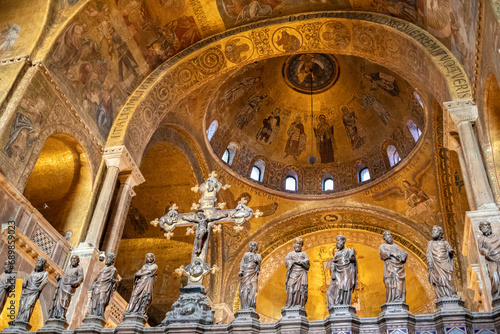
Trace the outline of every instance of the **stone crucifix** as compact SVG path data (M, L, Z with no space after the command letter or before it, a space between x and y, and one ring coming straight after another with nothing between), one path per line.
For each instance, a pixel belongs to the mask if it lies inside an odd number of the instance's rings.
M185 235L195 234L195 238L192 252L191 263L184 268L180 267L180 271L188 276L188 285L199 285L206 274L211 270L208 264L205 263L207 255L210 236L212 228L216 233L221 231L221 223L233 222L237 225L233 227L238 231L244 227L240 226L248 219L254 216L258 217L263 214L258 210L254 213L252 209L245 205L246 201L244 198L239 202L235 209L228 209L224 210L226 203L218 203L216 206L217 198L217 191L231 187L228 185L223 185L218 181L216 173L212 172L206 180L202 184L191 189L195 192L201 192L202 196L198 204L194 203L191 208L194 212L178 214L177 205L173 204L169 209L168 213L159 219L156 219L150 223L155 226L159 225L166 231L165 236L169 239L173 234L173 230L179 226L189 226Z

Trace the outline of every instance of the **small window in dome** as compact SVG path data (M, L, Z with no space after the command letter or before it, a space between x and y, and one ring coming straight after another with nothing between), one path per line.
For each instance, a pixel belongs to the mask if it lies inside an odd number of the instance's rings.
M399 154L395 146L393 145L389 145L387 148L387 153L390 165L392 167L394 166L401 161L400 155Z
M214 120L211 124L206 132L208 140L211 141L211 140L216 132L218 128L218 121L216 120Z
M222 161L226 163L230 162L229 161L229 159L230 153L228 149L226 149L222 157Z
M423 109L423 105L424 106L422 101L421 100L420 96L417 91L414 91L413 93L415 98Z
M287 176L285 182L285 190L292 191L297 191L297 181L295 177L291 176Z
M417 142L420 137L422 133L422 132L418 127L413 120L409 120L407 124L409 130L413 137L415 142Z
M253 165L252 170L250 176L250 178L254 180L259 181L261 180L261 171L258 167L254 166Z
M370 180L371 176L370 175L369 169L366 167L362 169L361 169L359 173L359 182L364 182Z
M332 178L328 178L323 181L323 191L330 191L334 190L334 182Z

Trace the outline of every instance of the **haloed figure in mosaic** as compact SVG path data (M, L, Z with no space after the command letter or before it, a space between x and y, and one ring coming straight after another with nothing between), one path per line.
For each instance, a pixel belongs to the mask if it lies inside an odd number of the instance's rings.
M399 246L393 243L393 239L390 231L386 230L383 234L383 238L386 243L381 245L379 248L380 257L384 262L384 269L383 273L386 290L386 303L405 302L406 292L405 278L406 276L405 266L404 266L407 259L408 253L400 248Z
M433 240L429 241L426 255L429 273L429 281L434 287L436 292L436 296L438 299L445 298L458 298L452 277L453 271L453 259L454 251L448 242L444 240L444 235L443 230L440 226L434 225L432 232L432 236Z
M43 257L39 257L36 264L33 272L27 276L22 285L22 291L19 303L19 307L17 316L15 321L20 321L28 323L34 310L35 305L40 296L42 290L48 282L48 273L45 269L47 260Z
M153 292L154 282L156 278L158 267L156 263L154 254L148 253L146 256L145 263L141 269L135 274L133 292L130 301L125 313L128 314L135 314L145 316L150 305L151 305Z
M351 305L353 291L357 285L357 280L358 268L357 264L356 253L354 249L345 248L346 237L342 235L338 235L336 238L336 247L337 251L329 262L329 266L331 271L331 283L327 290L327 305L329 309L341 305Z
M106 254L105 265L106 265L99 273L92 284L91 291L91 301L88 316L91 316L104 318L104 313L118 282L118 276L116 268L114 266L116 256L112 253Z
M482 222L479 224L479 228L483 235L479 239L479 245L480 253L485 257L486 261L487 268L491 283L491 290L492 298L496 299L500 297L500 239L497 235L492 232L491 224L488 222Z
M0 276L0 315L4 307L9 295L15 288L16 279L15 274L12 273L13 269L11 264L9 260L7 260L4 265L3 272Z
M240 280L239 298L241 303L240 310L252 309L256 309L256 300L258 284L258 280L261 262L261 255L257 254L258 248L257 242L251 241L249 245L250 251L245 253L241 261L239 274Z
M288 253L285 260L287 271L286 284L287 300L286 307L304 307L308 298L308 271L310 267L310 262L306 253L302 251L303 243L303 239L297 237L294 242L294 251Z
M71 258L70 266L62 277L58 275L57 278L57 287L49 313L49 319L61 319L66 320L66 313L71 301L71 299L77 289L83 281L84 277L82 268L79 266L80 260L79 256L73 255Z

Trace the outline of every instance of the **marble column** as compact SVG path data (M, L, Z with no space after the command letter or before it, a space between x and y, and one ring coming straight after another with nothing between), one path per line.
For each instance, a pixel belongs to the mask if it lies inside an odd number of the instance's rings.
M123 233L124 227L129 210L131 200L135 193L133 189L140 179L133 171L119 174L118 178L120 182L120 187L116 204L113 209L108 233L106 235L104 244L106 253L116 253Z
M464 100L445 102L444 107L450 114L453 121L457 125L462 151L463 160L459 160L464 162L466 166L462 166L462 173L467 173L468 178L474 185L471 190L475 205L478 210L497 209L491 189L488 180L485 168L477 140L472 127L472 123L477 119L478 115L477 107L470 99Z

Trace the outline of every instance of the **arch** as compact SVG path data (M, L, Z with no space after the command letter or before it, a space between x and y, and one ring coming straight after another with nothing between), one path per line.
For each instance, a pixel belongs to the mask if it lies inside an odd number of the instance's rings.
M253 180L260 182L263 182L266 165L264 161L262 159L259 159L255 160L250 171L249 177Z
M254 157L249 165L247 172L247 177L251 180L257 181L257 180L251 179L250 176L252 172L253 167L255 166L259 168L261 173L260 176L260 180L258 180L258 182L266 183L268 180L268 174L270 173L266 173L266 166L270 166L269 160L265 157L260 155Z
M227 147L222 158L221 159L230 166L232 165L238 149L239 145L235 142L231 142ZM225 156L227 151L227 160L224 159L224 154Z
M485 165L490 171L490 182L494 185L492 190L498 189L500 177L500 153L499 146L496 141L500 140L500 86L496 76L491 72L487 79L485 87L484 112L484 120L483 124L485 125L487 135L487 139L492 148L491 153L492 166ZM494 194L498 197L498 193ZM492 176L494 176L493 181Z
M297 166L287 166L284 168L282 172L281 187L280 189L289 192L298 193L303 191L303 173L301 169ZM296 182L296 190L294 191L287 191L286 188L286 182L288 177L292 177L295 178Z
M208 140L208 141L212 141L211 140L217 131L219 126L219 122L217 120L213 120L206 132Z
M330 173L326 172L325 172L322 177L321 186L322 187L322 191L333 191L335 187L333 177Z
M84 231L85 222L92 192L92 175L87 156L78 141L66 134L53 134L45 140L39 155L26 183L23 194L27 199L57 231L66 237L72 246L77 246Z
M340 25L344 30L345 37L350 42L340 45L324 39L328 34L319 34L313 37L320 43L304 44L302 52L308 51L354 55L365 58L390 69L406 78L414 87L426 87L430 81L433 85L428 88L437 94L437 99L442 102L457 99L466 99L471 97L471 89L466 75L460 64L448 49L423 29L405 21L379 14L359 12L347 12L337 11L295 15L247 25L247 31L235 30L217 35L194 44L162 64L136 89L118 115L111 130L106 146L126 145L134 156L139 157L159 119L163 118L182 96L172 92L181 91L185 94L211 79L236 67L270 57L269 53L255 52L243 63L236 64L227 59L223 51L225 43L234 37L241 37L246 40L253 33L265 27L269 36L282 27L314 24L322 27L323 31L328 31L330 25ZM164 111L144 119L144 108L153 102L157 103L157 109ZM430 77L422 78L421 71L423 67L437 69L429 73ZM375 33L379 36L386 36L382 39L376 38ZM293 54L291 52L284 52L279 55ZM381 44L392 46L387 48ZM443 85L445 90L439 89Z
M363 161L358 161L355 165L354 169L355 173L356 182L361 183L365 182L369 182L372 178L373 173L372 172L369 167L368 164Z
M290 191L294 192L298 191L298 178L297 173L293 170L289 170L285 178L285 183L284 190L286 191Z
M409 119L407 122L407 128L410 133L412 136L416 144L418 141L422 135L422 131L412 119Z

